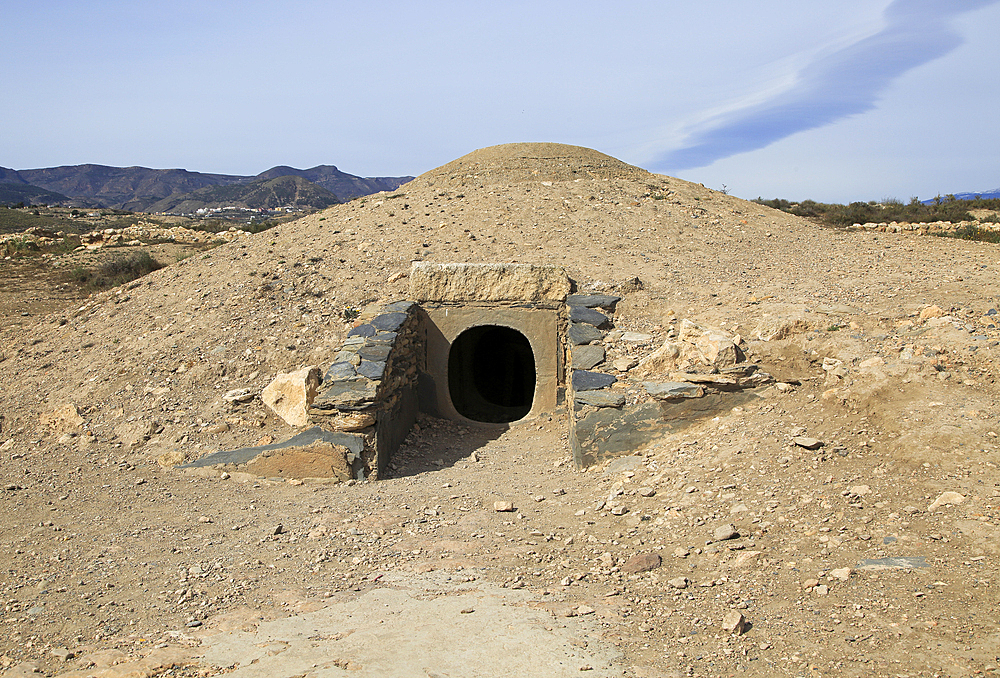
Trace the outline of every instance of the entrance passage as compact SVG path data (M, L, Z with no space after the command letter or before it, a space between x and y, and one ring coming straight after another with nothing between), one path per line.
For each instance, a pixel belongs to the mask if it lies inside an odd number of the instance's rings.
M452 403L459 414L474 421L494 423L505 423L521 419L531 410L536 386L535 360L529 341L525 335L508 327L488 325L470 328L459 335L451 345L448 361L448 383Z

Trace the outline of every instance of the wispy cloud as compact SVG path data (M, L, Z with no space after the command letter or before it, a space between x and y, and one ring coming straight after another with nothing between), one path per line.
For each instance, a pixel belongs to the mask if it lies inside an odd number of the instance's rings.
M879 32L834 52L821 56L801 70L793 87L758 104L738 109L718 117L689 136L685 145L660 156L649 164L662 171L673 171L702 167L729 156L762 148L795 133L819 127L873 109L880 94L892 81L908 71L942 56L961 45L963 40L948 24L953 16L994 4L1000 0L895 0L884 11L886 26Z

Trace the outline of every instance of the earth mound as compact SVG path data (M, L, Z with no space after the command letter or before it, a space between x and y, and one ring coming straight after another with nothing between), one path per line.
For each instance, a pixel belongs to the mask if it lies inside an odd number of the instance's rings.
M442 182L463 186L467 179L477 179L496 184L536 181L570 181L580 179L625 179L638 180L651 177L651 173L594 150L577 146L553 143L510 143L480 149L421 175L413 182L413 186L440 186Z
M467 672L447 664L456 625L505 609L504 623L481 626L492 634L517 627L530 648L553 648L560 656L537 663L538 675L933 675L996 673L997 559L1000 555L999 302L995 289L1000 252L995 245L907 234L832 230L680 179L647 173L594 151L555 144L513 144L476 151L394 190L361 198L184 259L129 284L47 314L0 318L0 548L6 557L0 584L5 610L0 636L0 675L128 675L259 675L252 664L267 654L276 676L315 675L354 666L359 676L405 673L417 664L382 665L413 643L360 654L350 644L405 625L430 597L443 602L421 618L420 668L442 676ZM503 432L422 416L383 481L330 483L280 477L290 459L276 458L267 478L218 469L202 477L174 468L217 451L281 443L297 433L259 398L278 373L331 365L350 332L385 304L408 298L408 274L414 261L549 264L564 268L581 293L622 297L608 314L619 338L600 344L621 383L638 381L641 360L667 348L693 324L720 331L778 381L629 455L581 473L570 464L565 413L517 423ZM399 600L392 625L373 613L342 625L340 612ZM511 675L500 653L482 675ZM728 378L720 372L694 375L707 383Z

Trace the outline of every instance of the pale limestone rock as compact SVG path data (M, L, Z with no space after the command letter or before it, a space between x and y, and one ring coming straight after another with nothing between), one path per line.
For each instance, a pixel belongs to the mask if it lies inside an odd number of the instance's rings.
M742 361L742 353L728 335L718 331L706 331L694 340L695 345L699 350L703 359L707 364L719 367L726 367L734 365Z
M627 372L638 365L639 360L631 356L627 356L614 360L612 364L615 370L619 372Z
M186 458L184 453L179 450L171 450L166 452L165 452L157 457L157 462L161 467L170 468L177 466L185 462Z
M703 335L705 331L701 326L687 319L683 319L680 324L678 332L678 337L682 342L693 343Z
M740 635L744 632L746 625L746 620L743 614L735 610L728 612L722 622L722 630L727 633Z
M369 413L361 412L346 412L338 414L334 417L324 421L324 425L334 431L353 432L360 431L373 425L377 422L375 416Z
M438 264L427 262L415 262L410 269L410 298L416 301L486 301L490 302L511 301L564 301L570 290L570 281L562 267L527 264L476 264L464 263Z
M253 399L254 394L251 388L239 388L227 391L223 396L223 400L233 403L238 402L247 402Z
M791 317L769 316L762 319L751 333L751 337L764 341L772 341L784 339L794 334L806 331L810 328L810 322L804 317Z
M848 581L850 577L851 572L851 568L847 567L834 569L829 572L829 577L832 579L837 579L843 581Z
M730 523L727 523L715 529L713 535L713 541L723 541L737 538L739 534L734 524Z
M759 558L762 552L758 550L752 550L750 551L744 551L739 554L733 563L733 567L738 568L748 567L756 565Z
M941 494L935 500L928 508L929 513L945 505L959 505L965 501L965 496L953 491L949 491Z
M945 315L944 311L938 305L931 305L922 309L919 315L921 319L939 318Z
M316 366L308 366L291 373L278 374L275 378L261 393L261 399L274 413L291 426L300 427L309 425L308 409L316 396L320 380L320 369Z
M40 423L59 433L63 433L78 430L85 423L75 404L67 403L41 415L40 418Z
M668 340L661 347L639 362L638 366L634 367L630 373L633 378L640 379L652 376L668 374L676 369L682 359L681 350L681 345Z

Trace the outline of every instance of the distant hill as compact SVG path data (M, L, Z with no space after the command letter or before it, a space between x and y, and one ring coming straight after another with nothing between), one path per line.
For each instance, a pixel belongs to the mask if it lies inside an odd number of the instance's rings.
M7 184L23 184L27 183L19 174L16 170L0 167L0 183Z
M975 193L963 193L955 194L955 198L963 200L972 200L980 198L985 199L996 199L1000 198L1000 188L991 189L991 190Z
M258 179L245 183L205 187L186 194L176 194L147 206L144 211L191 214L198 210L233 206L257 209L275 209L287 206L305 208L324 208L341 202L332 192L299 176L280 176L272 179Z
M991 199L1000 199L1000 188L996 188L990 190L979 192L967 192L952 194L955 199L962 200ZM932 204L939 198L933 198L920 201L924 204ZM942 198L945 196L940 196L938 197Z
M205 174L179 169L158 170L140 167L119 168L100 165L87 164L81 165L17 171L19 175L28 183L68 196L85 200L90 205L96 207L107 207L135 211L144 211L147 206L161 199L177 193L186 193L208 186L225 185L253 179L219 174Z
M60 195L78 205L92 207L107 207L135 211L153 211L152 206L168 198L191 193L205 188L244 185L258 181L290 176L302 178L327 190L340 201L385 190L393 190L414 177L382 177L364 178L342 172L332 165L323 165L304 170L283 166L273 168L256 176L246 176L202 173L179 169L153 169L141 167L115 167L91 164L22 170L0 169L0 184L28 184Z
M17 205L22 203L26 205L35 204L55 205L67 203L71 200L67 196L50 191L40 187L21 182L15 183L0 183L0 205Z
M415 177L410 176L402 177L373 177L365 178L356 176L340 171L336 166L328 165L321 165L305 170L301 170L285 166L278 166L257 175L256 179L269 179L284 176L298 176L318 185L333 193L342 202L346 202L354 198L382 191L392 191Z

